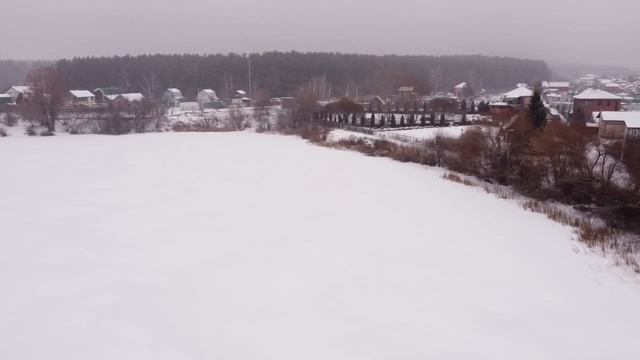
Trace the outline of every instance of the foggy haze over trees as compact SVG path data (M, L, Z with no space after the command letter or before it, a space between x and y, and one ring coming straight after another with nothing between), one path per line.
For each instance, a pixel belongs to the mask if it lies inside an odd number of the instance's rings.
M30 70L37 67L44 67L52 64L54 62L46 61L27 61L5 60L0 60L0 92L11 86L24 83L25 77Z
M475 88L504 89L512 87L519 82L533 82L548 78L549 72L545 61L483 56L383 56L328 53L269 52L247 56L235 54L195 55L154 55L90 58L78 58L59 61L57 65L70 87L91 89L103 86L118 86L127 91L138 91L157 96L168 87L178 87L191 97L199 89L212 87L224 97L234 89L261 90L269 92L273 96L291 95L302 84L318 87L320 82L329 88L315 90L325 96L363 95L367 93L386 94L395 93L400 86L414 86L419 93L427 94L433 91L448 91L458 83L466 81ZM252 89L248 89L249 79L249 62L252 74Z

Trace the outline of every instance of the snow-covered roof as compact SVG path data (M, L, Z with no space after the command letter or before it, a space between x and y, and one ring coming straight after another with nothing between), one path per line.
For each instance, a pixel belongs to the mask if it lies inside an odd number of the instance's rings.
M575 96L574 99L585 100L620 100L622 99L618 96L603 90L590 88L585 90L580 94Z
M204 89L199 92L199 95L206 96L210 98L214 98L216 99L218 98L216 93L214 90L210 89Z
M236 90L236 94L240 96L243 96L247 94L246 91L242 90Z
M598 116L601 121L619 121L624 122L627 128L640 128L640 111L633 111L625 112L621 111L617 112L609 111L603 111Z
M89 98L94 97L94 94L91 92L87 90L70 90L71 95L76 98Z
M31 92L31 88L29 86L19 85L17 86L13 86L9 89L13 89L18 92L23 94Z
M463 82L455 86L455 89L463 89L467 87L467 82Z
M12 98L10 95L6 94L0 94L0 98Z
M102 94L106 96L109 95L117 95L123 92L122 91L120 88L116 87L103 87L99 88L96 88L93 92L95 93L94 94L98 92L102 92Z
M543 82L543 87L550 88L569 88L570 86L570 82Z
M166 90L168 91L167 92L171 94L174 98L183 98L182 92L179 89L175 88L170 88Z
M128 93L124 94L121 94L116 97L120 97L130 102L137 101L141 101L144 99L144 95L140 93Z
M533 92L532 90L525 87L519 87L509 92L503 94L503 97L510 99L516 99L524 97L531 97L533 96Z
M412 92L414 91L414 87L404 86L402 87L400 87L398 91L401 92Z

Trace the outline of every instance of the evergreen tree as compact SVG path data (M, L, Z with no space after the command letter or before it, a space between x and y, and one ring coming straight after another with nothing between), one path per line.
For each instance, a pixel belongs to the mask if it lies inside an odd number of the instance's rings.
M462 125L466 125L467 124L467 120L466 113L463 113L462 116L461 123Z
M391 127L396 127L396 119L395 114L392 114L390 119L391 125Z
M432 112L430 116L431 127L432 126L436 126L436 116L435 112Z
M536 89L532 98L528 111L531 122L534 129L540 129L545 125L546 121L547 114L547 110L542 101L541 96L540 90Z
M469 103L469 112L471 113L475 113L476 109L475 108L475 103L472 99Z
M445 113L442 113L440 119L440 126L445 126L446 122L446 118Z

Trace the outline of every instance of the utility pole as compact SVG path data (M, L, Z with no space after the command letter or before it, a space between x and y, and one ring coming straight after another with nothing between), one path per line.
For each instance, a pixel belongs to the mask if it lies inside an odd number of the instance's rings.
M248 91L249 93L249 97L252 98L252 81L251 66L251 62L250 57L247 58L248 64L248 76L249 82L248 80L249 87Z

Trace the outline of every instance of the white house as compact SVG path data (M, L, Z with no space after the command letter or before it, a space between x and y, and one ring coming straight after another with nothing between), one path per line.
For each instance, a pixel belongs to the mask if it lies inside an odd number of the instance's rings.
M518 87L506 93L502 94L502 98L503 102L510 104L523 106L527 106L530 102L533 96L534 92L530 89L526 87L526 84L518 84Z
M181 112L194 112L196 113L201 111L200 103L196 102L180 102L179 107Z
M122 99L123 101L132 102L141 101L145 98L143 94L139 93L127 93L123 94L120 94L116 96L115 100L119 100Z
M197 101L200 105L201 108L207 108L220 107L221 102L217 95L215 91L211 89L204 89L198 92Z
M29 86L25 86L22 85L18 86L13 86L5 92L5 94L11 96L12 100L13 103L18 104L22 103L23 102L28 99L30 94L31 94L31 90Z
M182 93L179 89L175 88L169 88L164 92L163 97L163 102L169 107L179 107L181 102L185 99Z
M74 105L83 105L90 106L95 104L95 95L91 92L87 90L70 90L69 92L71 96L71 103Z
M465 97L465 92L468 87L468 83L466 82L462 82L454 87L454 93L456 97L461 98Z

